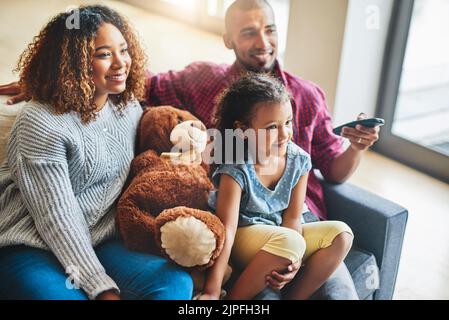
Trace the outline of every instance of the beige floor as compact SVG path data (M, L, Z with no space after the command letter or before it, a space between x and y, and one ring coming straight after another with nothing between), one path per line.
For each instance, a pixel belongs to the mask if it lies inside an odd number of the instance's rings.
M395 299L449 299L449 185L441 182L398 163L375 153L368 153L350 182L400 204L409 209L409 217L395 294Z
M408 208L410 213L395 295L395 299L449 299L449 185L445 184L375 153L369 152L350 182L398 203ZM144 40L149 56L151 69L155 72L181 68L192 61L205 60L220 62L231 62L233 57L231 52L225 50L219 37L170 20L151 14L116 1L103 1L119 10L132 20ZM48 0L44 1L24 0L0 0L1 7L0 14L0 84L17 79L10 71L16 62L18 56L26 44L51 15L65 9L69 5L83 3L87 1Z

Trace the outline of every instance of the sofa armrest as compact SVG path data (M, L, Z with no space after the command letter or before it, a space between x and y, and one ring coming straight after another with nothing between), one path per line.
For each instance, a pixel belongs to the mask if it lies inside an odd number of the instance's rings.
M373 253L377 261L379 268L379 275L380 285L375 294L375 299L387 300L392 298L398 270L404 236L408 215L408 211L399 205L360 188L348 183L340 184L332 184L322 180L328 212L328 219L344 221L351 227L355 235L354 244L358 247Z

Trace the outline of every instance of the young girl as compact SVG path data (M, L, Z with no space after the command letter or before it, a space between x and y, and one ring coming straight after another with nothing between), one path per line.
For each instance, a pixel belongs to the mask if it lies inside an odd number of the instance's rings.
M247 134L249 145L255 145L257 152L244 163L221 164L214 173L213 178L218 186L218 191L211 193L209 203L226 227L226 240L222 253L209 273L201 299L219 299L223 276L230 257L235 265L244 270L226 297L226 299L251 299L266 287L271 274L280 279L292 263L305 264L302 277L295 276L289 285L289 291L283 293L286 299L307 299L318 289L335 270L347 254L352 244L353 233L346 224L336 221L325 221L301 225L301 219L304 208L308 172L311 168L310 156L291 141L293 130L292 126L293 116L289 96L284 86L277 80L267 75L258 75L254 74L241 78L231 85L221 98L217 111L217 127L224 141L222 151L229 150L229 143L235 143L226 138L226 129L240 129L246 133L253 131L255 135Z
M125 19L114 11L104 6L87 6L57 15L48 23L21 57L19 64L21 88L31 100L24 108L14 124L8 145L7 159L0 168L0 299L92 299L115 300L120 298L131 299L190 299L193 287L189 274L160 257L128 251L116 238L115 219L115 203L125 182L134 153L136 129L143 111L136 99L143 98L145 56L133 31ZM67 22L78 19L77 27L69 28Z

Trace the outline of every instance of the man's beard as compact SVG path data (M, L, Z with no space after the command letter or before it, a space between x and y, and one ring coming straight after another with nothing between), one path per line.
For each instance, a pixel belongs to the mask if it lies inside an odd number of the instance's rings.
M251 65L246 63L236 54L236 57L241 66L243 66L246 71L257 73L272 73L274 69L276 62L276 60L274 60L272 64L268 67L263 66L261 67Z

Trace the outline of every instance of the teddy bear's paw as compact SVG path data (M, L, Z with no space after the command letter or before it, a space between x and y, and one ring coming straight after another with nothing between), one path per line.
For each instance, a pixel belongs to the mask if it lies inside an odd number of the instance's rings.
M166 223L160 228L161 234L161 246L172 260L184 267L191 267L204 265L209 262L216 247L216 239L214 234L204 222L192 216L187 217L181 216L174 220Z

